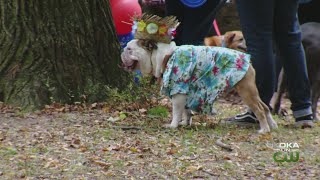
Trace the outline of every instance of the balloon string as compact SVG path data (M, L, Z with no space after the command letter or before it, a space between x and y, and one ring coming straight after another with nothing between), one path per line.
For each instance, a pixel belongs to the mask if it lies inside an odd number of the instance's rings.
M130 25L133 25L133 23L125 22L126 21L121 21L122 23Z

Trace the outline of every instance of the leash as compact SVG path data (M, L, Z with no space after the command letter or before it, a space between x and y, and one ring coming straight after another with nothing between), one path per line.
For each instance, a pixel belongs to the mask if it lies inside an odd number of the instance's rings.
M217 23L216 18L213 22L213 24L215 31L219 37L220 35L221 37L221 34Z
M230 0L220 0L218 4L214 9L207 17L205 20L210 19L212 18L210 17L216 17L216 16L218 12L226 3L230 3ZM214 26L210 26L210 27L207 33L207 37L212 35L213 34L209 34L213 31ZM205 26L204 25L204 23L200 24L200 27ZM202 28L199 28L199 29L200 30ZM203 22L205 22L204 20Z

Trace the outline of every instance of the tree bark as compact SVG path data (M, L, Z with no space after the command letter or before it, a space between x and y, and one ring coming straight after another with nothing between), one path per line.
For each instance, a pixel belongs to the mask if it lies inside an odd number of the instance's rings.
M232 3L230 3L224 4L226 5L222 7L217 14L217 17L216 17L219 28L222 34L226 33L228 31L240 30L241 32L240 22L237 9L236 6L236 2Z
M125 74L118 66L120 59L120 46L115 31L110 7L109 0L81 0L77 1L69 0L9 0L5 1L0 1L0 101L11 104L30 109L39 108L46 104L54 102L67 103L84 100L93 101L103 101L107 96L105 89L106 85L117 87L124 85L127 78Z

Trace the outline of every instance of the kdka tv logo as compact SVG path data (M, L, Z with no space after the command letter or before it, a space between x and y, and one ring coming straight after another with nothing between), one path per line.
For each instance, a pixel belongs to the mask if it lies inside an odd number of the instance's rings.
M273 160L276 162L298 162L300 156L299 147L298 143L277 143L279 144L275 144L275 146L271 145L274 150L276 151L273 155ZM270 148L270 144L266 146L269 146Z

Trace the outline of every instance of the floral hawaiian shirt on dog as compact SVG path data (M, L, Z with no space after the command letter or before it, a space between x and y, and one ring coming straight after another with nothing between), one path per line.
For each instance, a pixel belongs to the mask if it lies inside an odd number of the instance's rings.
M161 93L170 97L176 94L187 94L187 108L196 111L206 113L211 113L213 103L217 96L222 92L230 89L244 77L249 67L250 59L250 55L234 50L226 48L218 47L184 45L177 47L168 62L163 77L163 84L161 89Z

